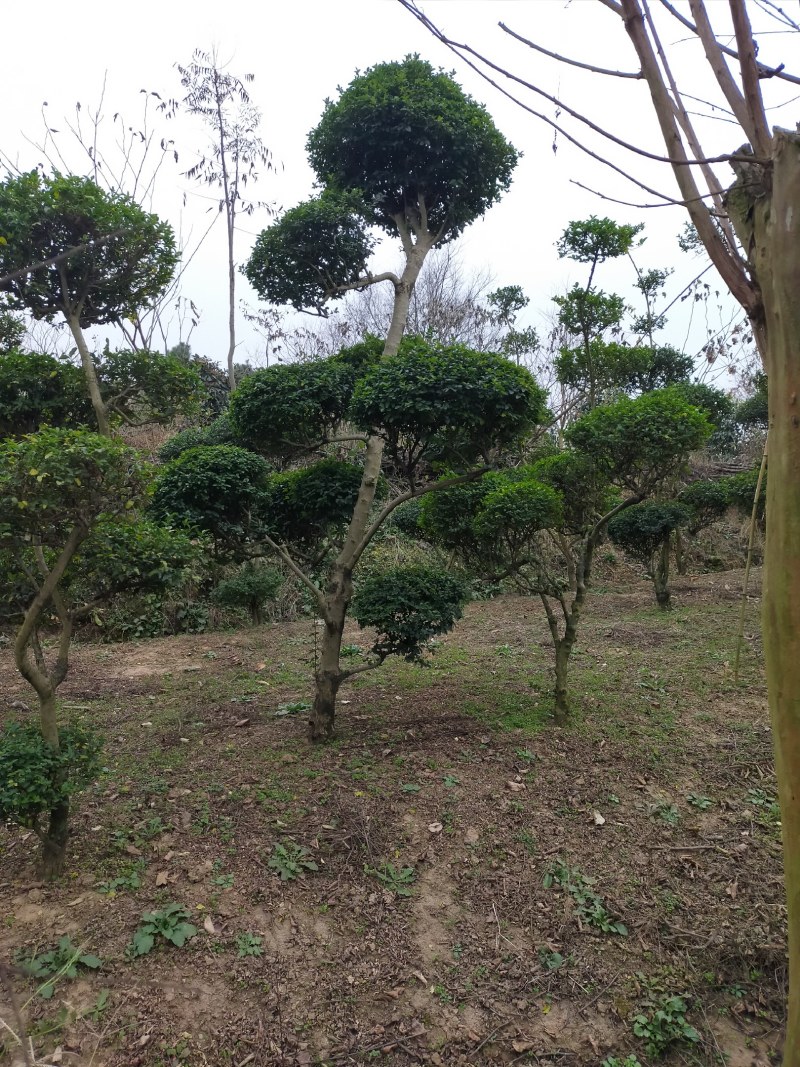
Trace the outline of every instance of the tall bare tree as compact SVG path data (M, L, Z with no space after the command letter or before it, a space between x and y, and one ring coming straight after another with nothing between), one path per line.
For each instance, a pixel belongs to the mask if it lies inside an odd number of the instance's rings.
M658 203L683 204L705 249L731 293L746 312L769 380L769 428L770 474L767 493L767 525L762 625L783 834L789 934L789 995L783 1067L800 1067L800 399L800 131L769 126L765 93L784 82L800 85L800 76L787 71L784 64L762 62L750 15L777 20L783 33L800 33L800 25L773 0L728 0L728 4L693 0L682 6L667 0L597 0L618 20L631 42L638 69L610 69L550 50L501 23L501 28L537 55L608 78L624 78L631 94L642 80L651 96L654 122L664 142L665 154L649 151L601 125L536 84L507 71L468 45L456 43L433 25L412 0L398 0L433 33L526 110L551 125L562 136L627 177L632 169L612 162L606 151L593 152L567 123L574 122L621 150L671 167L679 195L666 195L633 178ZM719 96L713 103L733 125L730 152L712 157L704 153L693 114L698 104L677 81L674 52L666 46L662 25L696 41ZM536 94L556 109L554 119L514 95L519 90ZM729 162L736 178L730 186L714 167Z
M252 104L246 86L254 80L254 74L245 74L243 80L230 72L220 62L215 50L210 53L195 49L190 63L185 67L177 65L183 87L187 90L183 105L189 113L199 116L210 128L212 139L209 153L202 156L185 174L189 178L220 189L219 211L224 212L227 233L228 283L229 306L228 311L229 342L227 364L230 388L235 389L234 357L236 345L236 321L234 245L236 216L241 213L251 215L261 203L245 199L242 192L248 183L258 180L258 167L272 168L271 153L257 134L262 112Z

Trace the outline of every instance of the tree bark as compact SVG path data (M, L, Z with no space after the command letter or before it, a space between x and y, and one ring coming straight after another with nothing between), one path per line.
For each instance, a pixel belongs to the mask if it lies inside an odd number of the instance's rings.
M753 208L755 273L763 295L767 344L764 354L769 383L769 408L770 476L767 481L767 507L762 624L769 703L775 750L776 772L781 811L788 918L789 990L783 1067L800 1067L800 300L800 135L776 130L773 153L772 194L756 201Z
M668 536L655 555L651 565L651 571L658 607L665 611L671 610L671 595L669 587L670 540Z
M556 644L554 704L554 718L557 724L564 724L570 716L571 711L568 686L568 671L569 661L576 639L576 627L568 622L564 635Z
M50 812L48 829L41 837L42 848L40 862L42 875L45 880L53 880L59 877L63 870L69 833L69 801L66 797Z
M110 437L111 432L107 409L100 392L96 371L92 357L90 353L77 314L65 316L80 356L90 398L98 425L99 434Z

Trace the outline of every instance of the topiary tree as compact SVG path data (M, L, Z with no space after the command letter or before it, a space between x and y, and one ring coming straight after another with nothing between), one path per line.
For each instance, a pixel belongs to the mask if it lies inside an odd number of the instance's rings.
M263 501L271 468L263 458L245 449L232 445L192 447L162 468L157 477L150 510L157 519L168 520L209 536L214 554L220 562L247 559L253 544L260 540L264 532Z
M163 292L172 278L178 259L172 227L144 211L128 196L104 191L90 179L53 173L49 177L35 171L9 177L0 187L0 292L6 293L9 308L28 311L35 319L48 321L63 314L77 346L99 431L108 436L110 427L95 364L82 331L87 327L115 322L134 314Z
M221 607L247 610L253 625L260 625L263 620L263 607L269 601L274 600L284 581L284 575L275 568L256 565L254 562L246 562L234 575L219 582L212 593L212 601Z
M158 450L158 458L163 464L177 458L191 448L235 443L235 437L227 414L222 414L213 419L207 426L191 426L180 431L166 441Z
M466 95L450 76L414 56L403 61L378 65L357 76L326 109L308 140L309 158L322 190L317 198L288 212L260 236L244 272L262 298L323 314L328 301L348 291L381 282L392 286L395 306L381 356L386 359L398 354L414 285L430 249L452 240L496 202L508 187L518 155L494 125L485 108ZM361 481L346 533L328 569L324 593L316 599L325 624L310 729L312 740L331 736L340 677L339 652L345 619L353 593L353 572L373 533L372 510L388 427L382 423L383 437L368 430L363 444ZM328 434L342 396L350 387L344 374L330 363L322 373L325 380L303 375L297 391L302 395L306 385L322 391L298 421L272 426L271 382L257 374L247 380L232 406L232 419L250 447L269 448L297 453ZM370 227L400 239L405 259L401 272L370 273L367 262L373 246ZM320 396L330 399L333 409L319 402Z
M29 801L19 804L42 841L42 868L48 878L58 874L64 861L69 825L69 797L76 781L86 776L78 767L76 779L63 771L71 748L62 749L55 694L68 672L71 640L76 624L120 591L163 588L198 552L187 537L135 519L137 508L146 495L148 477L133 450L89 431L48 428L19 440L7 439L0 444L0 553L6 566L2 570L2 620L12 627L14 659L20 673L36 692L39 703L40 732L47 749L28 746L32 772L38 751L47 757L35 772L40 778L54 772L37 812L32 814ZM55 660L47 658L40 639L42 628L53 624L58 639ZM20 782L21 797L29 786ZM39 822L46 815L47 827Z
M284 426L289 426L294 402L294 436L301 441L356 444L374 439L386 444L381 454L392 486L388 501L360 516L366 465L328 457L270 477L261 498L262 539L306 585L325 624L310 729L313 740L331 735L339 687L354 672L343 670L338 659L343 629L353 587L353 573L370 542L399 506L426 493L478 479L502 451L526 436L545 418L544 394L527 371L498 355L472 352L461 346L441 346L413 337L402 340L397 355L366 363L363 376L349 379L349 403L341 391L340 367L352 359L348 351L330 361L334 367L327 372L315 364L271 368L248 379L232 399L231 416L233 427L253 427L246 436L252 448L258 441L254 427L264 426L263 449L285 457L288 447ZM278 383L275 420L264 418L265 389L268 383ZM445 461L453 468L444 482L436 478ZM377 483L370 486L371 503L381 488ZM312 395L320 406L315 412L307 400ZM308 454L304 447L295 451L298 457ZM292 388L279 381L284 374ZM392 632L388 619L383 633Z
M671 540L675 531L689 521L689 513L680 503L665 501L652 501L638 504L615 516L608 524L608 535L613 542L645 565L646 571L653 584L658 606L663 610L670 610L672 605L669 581Z
M704 416L667 390L598 407L578 420L566 433L566 450L541 458L529 466L487 475L479 484L448 489L423 499L421 527L432 540L453 550L475 574L492 581L509 579L524 593L540 597L555 648L554 716L563 722L569 714L568 667L591 586L594 557L612 518L643 500L683 467L690 450L700 445L710 429Z

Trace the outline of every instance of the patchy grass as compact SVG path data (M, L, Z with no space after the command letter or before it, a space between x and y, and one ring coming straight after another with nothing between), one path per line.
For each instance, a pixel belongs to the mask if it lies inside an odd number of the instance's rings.
M593 601L572 665L573 719L564 729L550 723L550 644L536 603L511 597L471 605L463 624L436 647L429 668L393 662L343 690L337 740L310 750L303 737L315 638L313 622L106 647L79 646L62 693L63 713L82 715L106 733L106 774L77 807L68 872L55 886L35 882L33 835L1 831L0 952L7 963L47 953L63 938L102 965L56 984L51 1000L35 997L35 982L18 972L12 979L37 1050L110 1067L243 1064L557 1064L598 1067L602 1060L710 1067L765 1067L781 1046L785 967L780 838L754 599L749 607L741 683L734 687L731 670L738 573L677 579L670 615L653 608L649 583L608 586ZM128 949L144 915L175 916L198 932L190 938L156 937L151 951L136 956ZM0 713L15 717L30 697L3 654ZM9 1035L0 1038L0 1061L15 1055ZM366 645L355 627L345 640ZM0 1017L15 1025L7 1002Z

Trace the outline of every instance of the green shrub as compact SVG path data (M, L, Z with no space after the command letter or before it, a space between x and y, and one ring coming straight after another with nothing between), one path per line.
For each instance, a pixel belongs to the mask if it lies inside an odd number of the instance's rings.
M752 469L735 475L720 479L719 483L727 494L729 503L747 517L751 517L759 474L759 468ZM765 472L760 491L757 514L759 520L763 521L766 508L766 490L767 476Z
M608 533L611 540L625 550L647 564L673 531L680 526L685 525L689 517L689 513L685 507L678 503L670 502L649 502L631 506L611 520L608 526Z
M275 598L284 580L282 573L275 568L260 566L254 563L245 563L233 577L222 580L212 592L212 601L223 608L248 610L253 624L261 624L263 617L263 608L266 602Z
M39 817L47 814L72 795L85 789L99 774L102 742L94 732L77 724L60 729L60 748L57 753L43 738L38 723L7 723L0 735L0 822L9 821L28 828L38 825Z
M419 539L422 533L420 525L420 519L422 511L422 502L419 498L415 498L398 505L391 514L389 521L388 528L393 528L407 537L414 539Z
M353 600L352 613L362 627L373 627L379 632L371 650L381 660L392 654L402 655L407 661L422 662L425 643L433 636L450 631L462 614L464 604L469 598L469 591L464 581L452 574L430 567L395 568L373 576L362 584Z
M363 474L362 469L354 464L332 459L325 459L306 467L272 476L269 480L266 498L270 503L264 509L265 520L278 540L309 546L317 544L328 532L349 522L356 502Z
M236 443L228 414L222 414L207 426L189 427L179 432L164 443L158 451L158 458L163 464L176 459L185 452L192 448L204 446L211 446Z
M692 482L681 490L677 501L688 510L688 530L693 534L710 525L725 514L730 502L729 493L722 480L709 480Z

